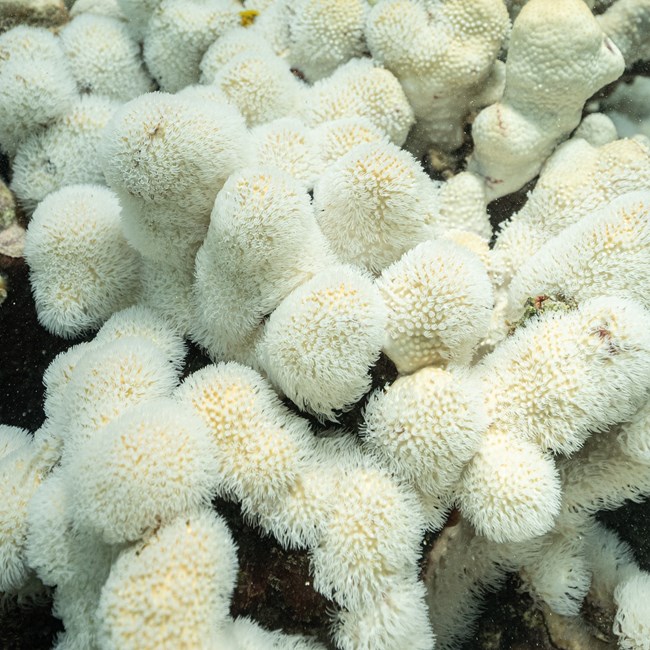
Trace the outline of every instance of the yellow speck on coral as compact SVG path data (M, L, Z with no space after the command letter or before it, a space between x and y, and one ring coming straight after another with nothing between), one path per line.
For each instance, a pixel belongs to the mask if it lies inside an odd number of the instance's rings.
M244 10L239 12L241 25L244 27L249 27L254 23L256 18L260 11L254 10Z

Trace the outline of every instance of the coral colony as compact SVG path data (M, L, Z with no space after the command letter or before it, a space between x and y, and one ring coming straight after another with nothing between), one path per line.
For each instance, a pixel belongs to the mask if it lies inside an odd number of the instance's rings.
M57 32L19 25L0 36L0 147L12 161L12 190L30 218L24 249L39 321L62 338L97 333L58 356L44 373L46 424L34 432L0 426L0 590L18 595L44 584L53 588L53 612L65 625L54 646L60 650L261 649L315 650L326 645L228 614L237 572L237 541L210 502L217 496L238 502L245 516L287 548L308 550L314 588L332 601L331 645L344 650L424 650L459 648L480 608L482 592L509 571L518 571L527 589L553 612L575 618L587 593L612 611L613 631L622 649L650 649L650 576L635 565L630 548L595 520L595 513L650 495L650 84L640 77L597 104L590 97L650 55L649 1L510 0L77 0L68 23ZM522 208L492 236L486 205L539 177ZM426 151L449 155L463 145L469 153L463 171L433 180L419 163ZM180 381L186 338L198 344L214 362ZM371 372L382 352L396 365L398 379L371 392ZM424 579L418 576L422 536L442 530L441 538ZM363 407L359 430L337 428L341 413Z

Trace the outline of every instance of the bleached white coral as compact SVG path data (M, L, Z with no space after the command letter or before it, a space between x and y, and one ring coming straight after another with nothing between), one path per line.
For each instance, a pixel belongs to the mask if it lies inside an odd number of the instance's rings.
M127 307L136 300L139 288L139 259L137 254L127 243L121 231L120 208L116 195L105 187L90 185L70 185L47 196L35 210L27 232L25 244L25 258L30 268L30 278L39 320L47 330L60 335L70 337L100 326L114 311Z
M384 270L377 283L388 311L386 339L383 349L402 373L411 372L428 365L445 365L452 361L468 364L479 341L488 331L493 304L493 292L485 267L474 254L461 247L447 241L424 241L407 252L396 262Z
M621 53L603 32L594 16L582 0L529 0L514 22L506 63L506 85L502 101L491 105L480 112L473 124L472 131L475 146L469 168L485 177L488 197L492 199L515 191L536 175L545 160L553 150L580 122L583 104L596 90L620 76L625 66Z
M143 306L137 305L115 313L104 324L97 333L94 339L94 343L103 344L112 341L135 336L145 338L158 346L173 366L178 370L182 367L186 351L186 346L182 337L162 318L156 314L153 310Z
M650 400L648 400L634 415L631 419L622 426L618 436L618 441L622 450L630 459L634 459L636 462L650 465Z
M386 471L370 466L351 470L339 490L318 546L313 549L311 557L315 588L348 609L357 610L365 605L369 606L398 583L415 577L420 538L424 527L422 514L415 494L397 482Z
M66 395L66 388L72 378L74 370L78 363L93 346L92 342L84 342L73 346L58 354L45 370L43 377L43 383L45 387L45 397L43 406L45 414L50 421L63 428L68 420L68 413L65 407Z
M618 137L616 125L609 116L604 113L591 113L583 118L579 125L572 135L573 138L581 138L585 140L593 146L601 146L617 140Z
M75 17L84 13L100 15L118 19L122 21L126 21L126 17L122 11L119 4L119 0L75 0L73 5L69 8L70 16Z
M316 275L287 296L269 318L258 346L259 361L271 379L298 407L334 420L336 410L345 409L361 398L370 386L369 369L379 356L386 318L385 308L379 292L368 276L353 267L334 266Z
M208 502L215 490L218 479L212 444L207 429L189 407L183 408L169 399L148 400L135 406L113 420L74 454L66 473L66 485L75 526L100 534L110 544L139 540L146 532Z
M194 514L183 515L168 525L162 527L140 543L123 551L111 568L110 574L102 590L97 615L100 645L107 650L152 650L156 648L172 646L184 650L210 646L228 614L229 603L236 579L237 565L236 547L225 522L208 509Z
M220 69L236 56L245 52L262 53L272 56L274 52L269 43L256 31L242 27L238 27L229 30L213 42L202 57L200 64L200 83L205 84L213 84Z
M328 166L351 151L355 146L361 144L378 142L386 138L385 134L366 117L347 117L324 122L314 129L315 137L318 143L319 151L324 167Z
M57 410L53 410L53 416L58 423L65 423L65 455L71 454L100 429L131 407L148 400L169 396L178 382L176 371L163 352L155 343L139 337L127 337L89 348L77 363L67 384L61 387L66 392L56 402Z
M11 453L15 450L29 443L32 438L31 434L26 430L22 428L8 425L0 424L0 460Z
M617 585L638 572L631 546L619 538L617 534L594 519L588 528L585 538L585 550L589 564L592 568L592 583L590 589L596 602L605 603L612 603L615 590Z
M218 639L219 647L237 650L325 650L324 646L315 640L301 635L287 635L277 631L270 631L263 628L247 617L239 617L232 621L228 621L220 631Z
M285 61L271 53L258 49L251 51L246 51L235 56L218 71L214 78L213 82L239 110L246 120L249 127L260 125L266 122L293 114L304 99L303 94L306 90L301 87L301 83L293 74Z
M287 412L266 380L253 370L237 363L229 363L209 366L190 375L174 394L179 403L190 406L207 427L214 445L220 481L219 488L222 493L245 501L245 509L260 502L272 503L278 496L284 495L292 484L295 476L301 469L310 450L309 442L310 438L309 428L303 420Z
M601 510L611 510L619 507L627 501L641 501L650 494L650 476L647 459L629 455L627 432L635 439L645 424L648 409L647 405L636 413L628 424L621 425L620 430L615 430L591 436L575 457L561 462L560 469L563 486L562 517L570 522L582 519Z
M209 211L196 208L190 210L176 202L157 203L153 201L147 201L123 192L119 192L121 207L122 230L130 245L143 256L143 267L150 261L168 263L183 266L194 257L206 234L209 223Z
M238 25L240 4L234 0L163 0L153 12L144 37L143 55L147 66L163 91L176 92L185 86L199 82L199 64L205 52L213 41L229 29Z
M182 335L189 336L196 322L196 318L192 296L192 287L194 279L194 256L190 255L187 259L172 259L159 260L143 259L141 282L141 294L139 304L152 310L165 320Z
M548 312L519 329L484 359L478 370L491 389L486 395L488 411L494 422L534 441L545 449L568 454L578 449L593 430L604 430L607 426L628 419L643 402L650 378L650 337L647 326L650 318L650 312L631 300L612 297L588 299L575 310Z
M398 78L420 123L420 130L427 140L420 145L433 144L443 149L452 150L460 146L463 140L463 127L472 101L478 98L489 78L499 50L509 29L509 22L505 5L499 0L462 1L402 0L383 0L377 2L370 13L366 30L368 45L373 58L382 64Z
M30 569L25 560L27 529L27 510L29 502L43 480L58 460L60 455L60 446L55 435L48 429L42 429L26 444L19 446L0 459L0 590L4 592L19 590L29 577Z
M463 467L477 451L481 435L487 426L480 387L460 374L430 367L422 369L412 375L399 378L385 390L374 392L366 406L363 433L367 446L399 476L415 483L421 490L430 495L445 495L457 481Z
M0 35L0 84L3 90L0 100L0 149L9 155L14 155L18 145L27 135L43 125L49 124L68 110L77 95L76 84L69 70L61 47L55 36L45 29L25 26L18 26Z
M592 572L585 550L585 539L582 529L552 533L540 542L540 548L531 561L527 561L522 569L524 580L538 597L542 599L555 613L565 616L577 616L591 584Z
M405 581L391 587L383 594L375 599L371 604L352 611L341 610L337 615L333 637L338 648L342 650L391 650L395 648L408 648L412 650L432 650L435 645L424 597L426 592L423 583L414 581Z
M138 44L131 36L123 22L114 18L86 13L76 17L60 31L61 45L66 56L69 68L81 93L91 93L123 101L127 101L151 90L153 84L143 65Z
M363 266L376 273L398 259L404 253L417 244L434 236L438 205L438 184L431 180L412 156L391 143L383 141L357 145L327 169L317 182L314 192L314 202L319 225L340 260L347 263Z
M30 567L35 570L38 576L45 584L53 586L71 579L74 574L72 552L70 545L70 539L72 524L66 494L64 472L56 468L39 485L27 506L27 522L26 557Z
M66 549L59 549L67 555L68 563L65 571L57 582L53 600L53 613L63 622L65 630L57 639L57 648L72 650L79 650L90 647L97 647L97 620L95 616L102 587L108 577L112 562L117 551L104 543L97 536L90 534L76 534L69 531L63 533ZM51 523L56 527L55 536L61 532L60 527L66 523L60 519Z
M492 229L486 209L487 201L484 184L481 178L469 172L460 172L443 183L440 188L439 228L444 231L459 230L472 232L489 240L492 234Z
M210 211L217 193L229 175L246 162L248 138L242 118L235 109L226 105L212 105L206 102L195 103L184 97L161 93L144 94L123 106L109 123L101 152L103 168L108 184L120 193L127 193L136 198L157 204L174 204L190 213L206 214Z
M292 66L297 68L312 82L330 75L342 64L354 57L363 55L365 47L364 29L368 7L366 0L351 0L344 2L337 0L299 0L289 3L288 33L289 61Z
M403 144L414 121L413 111L397 79L387 70L374 64L371 59L353 59L341 67L331 76L316 83L303 99L303 108L299 114L309 123L315 126L327 121L353 117L366 117L378 128L382 130L392 142L399 146Z
M613 627L614 632L618 638L619 647L623 650L650 650L650 574L640 571L635 575L629 578L617 586L614 595L614 599L617 605L617 611Z
M648 42L650 38L650 7L645 0L619 0L611 6L598 18L600 26L622 52L627 68L635 63L650 58L650 46Z
M559 146L543 168L537 183L523 208L504 225L498 235L494 250L494 254L503 275L502 281L505 285L518 269L529 257L533 256L546 241L568 227L607 205L612 200L626 193L650 189L650 146L636 139L622 139L596 147L579 138L570 140Z
M618 296L632 299L649 308L650 302L646 288L650 279L650 261L646 254L650 239L650 192L636 192L621 196L598 211L585 217L547 242L536 255L522 265L510 284L508 319L513 322L520 318L527 297L542 295L558 296L579 302L600 295Z
M560 482L558 472L550 456L544 453L537 444L520 438L516 432L491 427L484 436L478 451L464 470L456 494L461 511L473 525L478 533L496 542L519 542L550 532L560 509Z
M83 183L103 185L105 181L103 171L97 156L97 149L101 142L105 127L119 106L118 103L101 96L81 96L66 113L47 129L36 132L24 140L18 147L12 168L13 173L11 187L21 204L31 213L39 202L50 193L68 185Z
M311 190L324 165L317 143L317 138L312 129L306 126L299 120L292 118L281 118L254 128L251 134L256 150L256 160L261 167L274 167L281 170L305 184L306 188Z
M310 452L304 464L296 474L290 486L279 501L256 503L255 520L263 530L269 532L286 548L312 548L317 545L332 506L332 501L336 499L339 486L344 482L349 467L361 463L361 451L354 438L345 433L314 439L310 445Z
M230 177L216 199L207 236L196 258L195 299L198 321L195 325L195 337L217 360L242 359L241 346L248 346L265 319L290 292L325 268L332 259L326 242L316 223L309 196L304 185L277 168L247 168Z

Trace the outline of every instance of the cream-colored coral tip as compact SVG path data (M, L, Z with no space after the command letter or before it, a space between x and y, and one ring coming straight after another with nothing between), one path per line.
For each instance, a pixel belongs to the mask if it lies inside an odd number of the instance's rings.
M648 189L650 185L650 145L634 139L620 139L596 148L581 138L573 138L558 147L543 168L535 188L522 209L501 229L494 250L504 262L505 283L526 260L534 255L547 240L601 208L614 199L627 193Z
M407 252L396 262L384 270L377 284L388 310L387 334L383 349L402 373L411 372L428 365L446 365L450 362L469 363L475 348L488 331L493 307L493 295L492 286L485 267L473 253L448 241L424 241Z
M75 524L78 528L90 530L102 536L110 544L139 540L145 533L183 513L191 511L208 502L214 493L218 478L212 440L206 427L188 406L184 407L169 398L149 401L133 407L107 425L101 432L84 444L71 461L66 473L66 487Z
M338 497L338 490L351 468L360 466L367 462L355 437L344 432L339 434L331 432L322 437L312 439L310 446L310 452L304 464L295 474L294 480L279 500L256 503L255 511L250 513L258 525L265 531L270 533L286 548L312 548L317 545L334 502Z
M256 150L256 158L260 166L280 169L305 185L307 189L312 189L315 182L322 170L323 165L314 131L295 118L282 118L260 126L252 130L252 137Z
M601 295L618 296L633 299L650 308L650 300L646 288L650 280L650 261L646 253L650 238L650 191L627 193L615 199L547 241L536 254L521 266L509 286L507 319L515 323L524 311L527 298L538 296L559 296L582 303L587 299Z
M228 31L212 43L205 53L200 63L201 74L200 83L212 85L220 69L236 56L245 52L266 53L267 56L275 56L272 47L258 32L244 27L237 27Z
M47 129L38 131L21 143L17 150L12 169L13 173L11 187L21 204L30 212L50 193L68 185L80 183L105 184L104 175L96 152L101 143L105 127L119 106L117 102L101 96L85 95L76 100L69 110Z
M391 143L384 141L358 145L328 168L315 185L314 202L319 225L341 261L362 266L373 272L379 272L417 244L431 238L435 232L431 225L437 217L439 185L429 178L414 157Z
M289 412L282 404L266 380L256 371L236 363L228 363L209 366L190 375L176 391L175 396L179 402L190 406L207 427L214 445L220 479L219 489L224 493L246 501L246 506L254 509L257 502L270 501L285 493L302 467L310 451L311 435L307 423Z
M85 354L95 345L91 341L77 344L58 354L45 370L43 377L43 383L45 387L44 411L47 418L59 428L64 429L70 415L64 405L66 398L66 388L72 378L74 369Z
M592 113L583 118L578 128L574 131L572 138L581 138L587 141L591 146L598 147L607 144L616 140L618 137L616 126L610 117L604 113Z
M492 229L486 207L487 201L483 179L470 172L461 172L447 180L440 188L440 214L437 224L441 231L469 231L486 240L485 249L492 234Z
M351 611L341 610L336 616L333 636L337 647L343 650L392 650L396 648L409 648L409 650L433 650L435 643L428 614L428 609L425 601L426 591L423 583L419 581L398 581L369 604Z
M97 614L100 647L106 650L155 650L161 648L177 648L181 650L193 650L210 647L219 628L225 623L237 572L236 548L226 523L213 512L205 510L200 512L181 516L171 523L160 528L141 543L127 549L118 557L102 590Z
M650 465L650 399L644 403L644 404L632 417L629 421L622 425L618 438L621 447L624 453L636 462Z
M650 650L650 576L647 572L639 571L638 573L618 585L614 593L614 600L617 606L617 610L612 629L618 638L619 647L623 650Z
M18 26L0 35L0 84L3 90L0 100L0 149L10 156L14 155L19 144L28 134L50 123L67 111L77 96L75 81L68 68L66 60L57 38L48 30L36 27Z
M175 92L186 86L199 81L199 64L208 47L220 36L239 24L239 13L242 5L235 0L162 0L149 21L144 38L143 55L148 68L163 90L167 92Z
M446 231L441 235L440 239L451 241L475 254L483 264L490 274L493 269L494 263L488 239L474 232L466 230L458 230L454 229Z
M115 194L106 188L92 185L70 185L50 194L37 206L27 231L24 253L30 269L30 278L39 320L46 329L58 335L71 337L99 326L114 312L127 307L135 301L139 288L140 257L127 243L121 231L119 203Z
M139 45L131 36L126 25L118 19L87 12L74 18L60 32L61 44L80 93L91 93L123 101L127 101L152 90L153 84L143 65Z
M448 491L457 480L464 465L472 458L478 447L481 435L487 426L481 386L460 374L430 367L420 370L412 375L399 378L387 388L372 395L366 407L363 432L367 447L400 476L415 483L424 493L439 494Z
M560 482L558 472L551 457L545 454L536 444L519 437L516 432L492 428L485 435L478 452L465 468L456 492L460 510L472 524L478 533L496 542L521 542L551 531L560 508Z
M198 317L195 332L200 343L218 360L238 359L237 351L253 337L265 319L289 293L328 265L332 260L327 244L317 225L307 189L303 184L278 169L251 167L231 175L216 199L207 236L196 257L194 290Z
M193 259L206 234L209 223L209 210L187 209L172 202L161 204L147 201L118 190L122 211L122 231L128 242L143 258L143 266L150 261L159 261L179 265L186 264Z
M186 97L157 92L142 95L123 106L108 125L101 152L103 168L108 184L118 191L156 204L173 204L190 213L204 214L210 211L217 193L229 175L244 164L248 154L248 137L242 117L231 105L191 101Z
M126 22L126 16L122 11L119 4L119 0L76 0L69 11L71 17L75 17L85 13L100 15L118 19Z
M137 305L113 314L100 329L94 339L95 343L104 344L109 342L134 336L144 338L156 345L165 355L170 363L179 371L182 366L186 352L186 345L184 340L172 326L151 309L141 305Z
M473 2L435 3L417 0L387 0L376 4L369 16L366 29L369 48L373 56L395 74L400 80L418 117L429 117L451 107L464 118L472 94L477 94L488 77L509 26L508 16L503 2L483 0Z
M0 592L10 592L18 590L27 582L30 572L25 556L27 532L27 510L29 502L41 483L59 459L58 447L56 437L48 430L39 430L33 440L16 448L0 459Z
M316 127L314 131L323 165L327 167L352 150L356 145L384 140L387 136L366 117L346 117L324 122Z
M365 48L364 29L368 7L365 0L349 0L345 2L338 0L299 0L292 4L292 19L288 22L289 63L303 73L308 80L312 82L330 75L342 64L354 57L363 56Z
M417 498L413 492L399 483L386 471L371 467L352 469L340 487L319 544L312 552L312 567L315 588L347 609L355 610L364 604L369 605L397 580L414 578L417 571L416 565L424 522Z
M251 51L245 51L237 55L222 67L216 75L213 82L239 110L246 120L248 126L253 127L294 113L302 102L305 89L291 71L287 62L271 53L259 49Z
M139 337L128 337L90 348L77 363L65 391L65 399L57 400L57 407L68 411L67 424L64 436L65 454L73 453L82 442L92 437L96 432L130 407L151 399L170 396L178 381L177 373L164 354L155 343ZM53 411L52 416L56 422L67 415L58 413L58 409Z
M309 124L316 125L341 118L366 117L392 141L399 147L404 143L409 130L414 122L413 111L398 81L393 74L381 67L375 65L371 59L363 58L352 60L337 69L334 74L314 84L304 101L301 115Z
M310 548L315 546L320 538L324 523L332 506L332 500L336 498L336 491L339 477L335 470L333 475L326 471L314 459L310 459L296 476L280 500L254 503L255 511L250 513L262 530L272 534L284 548Z
M490 417L507 425L547 449L567 454L578 450L589 434L630 418L643 403L650 383L650 312L631 300L613 297L587 299L577 310L558 302L557 310L550 310L517 330L484 359L479 371L491 389L485 396Z
M561 119L566 116L573 121L575 112L600 87L616 79L622 72L625 64L618 48L606 37L586 4L580 0L533 0L528 2L514 23L508 51L506 99L519 109L533 114L551 110L559 111L563 113L558 119L561 129L566 128ZM588 67L588 75L578 75L574 65L579 61Z
M318 274L288 295L273 313L268 321L257 348L260 362L272 383L276 384L298 407L329 419L335 419L335 411L349 407L362 397L370 385L369 369L378 358L384 334L386 314L381 296L369 277L352 266L335 266Z
M32 436L27 430L19 427L2 424L0 424L0 460L7 456L15 450L31 442Z

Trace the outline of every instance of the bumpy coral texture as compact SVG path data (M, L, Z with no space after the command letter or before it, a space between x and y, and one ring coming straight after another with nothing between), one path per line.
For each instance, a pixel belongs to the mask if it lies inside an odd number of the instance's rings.
M116 561L102 591L98 612L101 646L108 649L151 649L172 644L179 648L205 647L214 641L215 634L226 618L237 569L236 549L225 522L210 511L201 511L188 516L183 516L152 534L146 541L124 551Z

